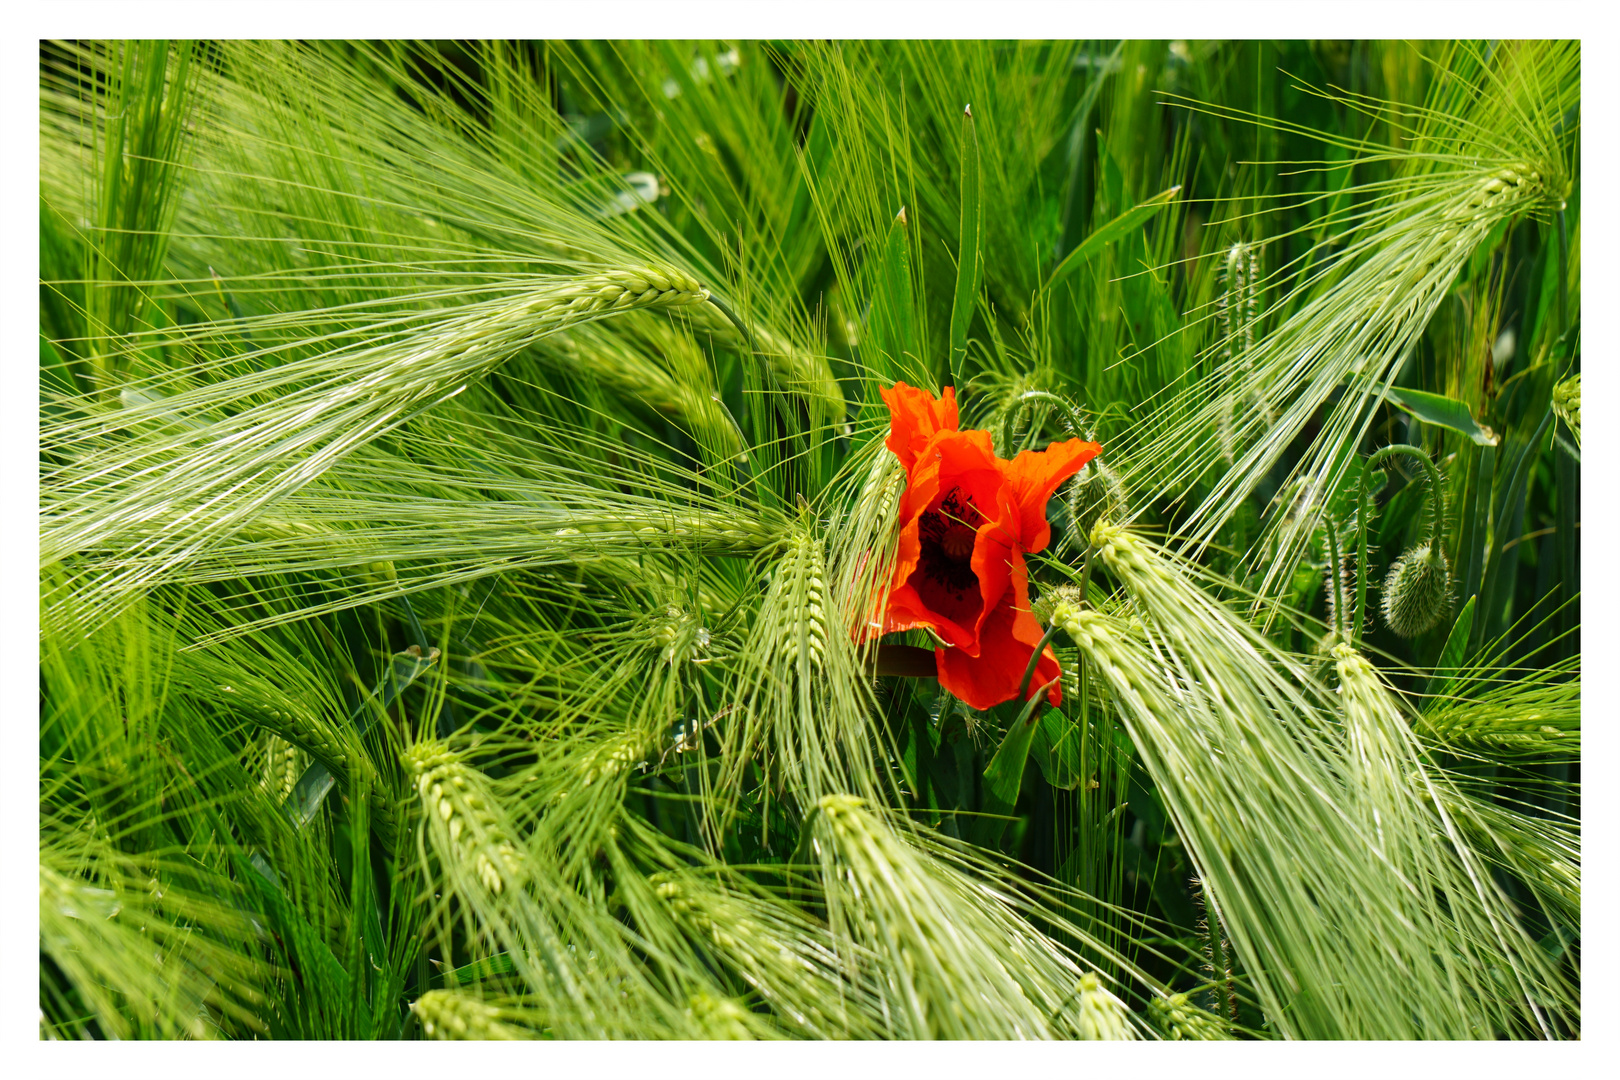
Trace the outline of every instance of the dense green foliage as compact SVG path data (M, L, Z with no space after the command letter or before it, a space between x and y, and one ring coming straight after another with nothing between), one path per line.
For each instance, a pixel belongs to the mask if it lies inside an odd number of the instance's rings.
M601 43L456 46L145 42L45 47L41 72L41 429L40 997L42 1038L1567 1038L1579 1035L1580 50L1574 43ZM1029 559L1032 596L1064 668L1060 709L970 711L929 677L893 675L900 653L858 633L882 599L906 475L886 449L881 386L954 387L1002 456L1079 434L1106 449L1051 500L1052 545Z

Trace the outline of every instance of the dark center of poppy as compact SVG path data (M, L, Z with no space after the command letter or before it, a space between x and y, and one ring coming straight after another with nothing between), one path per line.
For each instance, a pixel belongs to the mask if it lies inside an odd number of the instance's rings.
M977 589L977 578L970 565L977 530L984 520L971 497L964 498L960 487L951 489L937 507L922 514L919 521L919 535L921 547L918 570L930 583L942 587L960 598L964 592Z

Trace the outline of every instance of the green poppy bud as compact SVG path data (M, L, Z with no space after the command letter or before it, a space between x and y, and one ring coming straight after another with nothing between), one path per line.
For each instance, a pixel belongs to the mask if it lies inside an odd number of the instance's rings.
M1100 461L1092 461L1071 486L1069 504L1070 514L1082 537L1088 536L1095 525L1102 519L1119 520L1129 515L1125 490L1117 475Z
M1399 637L1410 638L1431 628L1449 611L1451 598L1449 564L1442 548L1432 544L1423 544L1404 553L1392 566L1385 580L1382 605L1385 622Z

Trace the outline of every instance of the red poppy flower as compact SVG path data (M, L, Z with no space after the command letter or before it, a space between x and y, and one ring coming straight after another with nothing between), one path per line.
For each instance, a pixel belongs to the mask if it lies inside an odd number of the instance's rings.
M1015 697L1030 658L1044 631L1029 610L1027 571L1023 556L1043 550L1051 537L1044 509L1054 490L1102 450L1099 444L1076 439L1053 444L1043 452L1023 451L1011 462L996 457L987 431L959 431L954 389L947 386L938 400L925 391L898 383L881 393L891 412L891 432L885 444L907 470L908 484L900 505L901 530L886 610L873 630L882 634L920 628L931 629L946 646L935 649L938 677L946 689L975 709L986 709ZM1038 661L1031 690L1054 681L1061 669L1049 647ZM1047 694L1054 706L1062 697L1055 682Z

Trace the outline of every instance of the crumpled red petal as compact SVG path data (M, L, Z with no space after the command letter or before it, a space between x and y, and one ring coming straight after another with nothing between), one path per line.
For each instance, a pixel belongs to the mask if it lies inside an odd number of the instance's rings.
M1050 497L1063 482L1078 471L1101 451L1101 444L1073 439L1062 443L1054 443L1045 451L1022 451L1010 462L1003 462L1003 472L1012 488L1020 510L1022 548L1027 554L1043 551L1050 539L1050 529L1046 517L1046 506Z
M969 656L962 649L936 648L936 662L941 686L973 708L983 710L1015 698L1031 655L1042 636L1041 627L1027 609L1027 595L1021 605L1016 597L999 606L986 617L981 634L982 647L978 657ZM1045 698L1053 707L1061 704L1061 688L1057 680L1062 669L1049 646L1043 652L1030 683L1031 697L1049 682Z
M884 443L909 473L933 437L941 431L955 432L958 428L958 411L953 387L945 387L939 400L926 391L898 382L891 388L880 389L880 394L891 411L891 432Z

